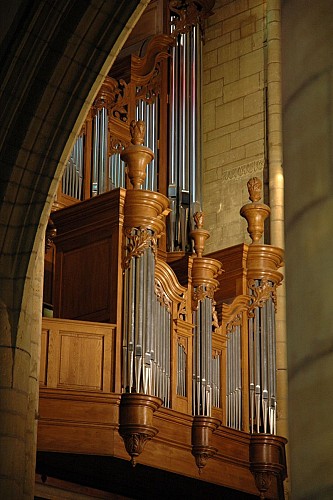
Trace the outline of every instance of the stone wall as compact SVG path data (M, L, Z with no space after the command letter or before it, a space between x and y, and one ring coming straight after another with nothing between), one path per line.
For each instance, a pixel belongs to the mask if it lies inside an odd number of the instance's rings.
M254 175L262 178L265 160L265 28L266 2L262 0L216 0L213 14L207 21L203 54L204 79L203 96L203 131L204 135L203 156L203 208L206 216L205 226L212 234L206 245L207 252L245 242L250 243L246 230L246 223L239 215L240 207L248 201L247 180Z

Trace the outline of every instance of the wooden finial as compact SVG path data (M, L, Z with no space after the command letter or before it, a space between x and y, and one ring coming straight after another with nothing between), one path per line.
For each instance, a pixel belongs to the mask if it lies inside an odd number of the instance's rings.
M134 145L142 145L144 142L145 129L145 125L144 121L140 120L136 121L132 119L130 126L130 133L132 138L130 142Z
M255 202L259 202L262 196L262 184L261 180L257 177L252 177L247 183L248 190L249 194L249 197L250 201Z
M258 244L264 232L264 222L270 213L270 208L266 204L260 203L262 188L262 182L258 177L254 177L248 180L247 186L249 193L249 198L252 203L249 203L243 206L240 211L241 216L247 220L248 226L247 230L252 240L252 244Z
M202 212L198 212L194 213L193 217L195 224L196 228L198 229L202 229L204 220L204 213Z
M121 158L127 165L127 173L134 190L140 189L146 177L146 166L154 159L154 155L151 149L142 145L144 141L145 129L145 123L141 120L137 121L133 120L130 125L130 131L132 139L130 144L121 154Z
M192 237L194 241L194 249L197 255L197 257L201 258L203 253L206 239L210 236L209 232L203 228L203 222L204 216L203 212L196 212L193 216L196 228L190 232L190 237Z

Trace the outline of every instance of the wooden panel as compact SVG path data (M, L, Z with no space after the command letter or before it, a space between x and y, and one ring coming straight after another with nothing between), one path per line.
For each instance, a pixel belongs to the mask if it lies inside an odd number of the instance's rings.
M248 250L248 246L244 244L240 244L232 247L226 248L209 254L206 256L219 260L222 264L223 273L216 278L219 282L219 287L215 293L214 298L216 302L216 306L219 322L221 324L222 308L222 302L231 303L236 296L246 293L246 279L247 273L246 262Z
M117 189L51 214L58 232L54 241L56 248L55 283L54 290L54 316L63 318L102 322L117 323L119 318L122 277L120 258L122 231L122 219L125 197L125 190Z
M85 333L76 334L78 333L60 331L60 355L59 378L58 387L71 387L79 389L83 387L98 390L102 390L103 380L102 372L103 368L103 364L104 336L98 336Z
M41 371L40 375L42 383L48 387L53 387L91 391L111 391L114 381L114 363L115 355L114 350L116 329L115 325L101 324L77 321L43 318L42 350L41 357Z
M62 253L62 285L61 316L65 318L75 318L79 319L92 318L101 321L109 319L109 313L110 293L112 289L111 271L110 266L112 238L85 245L83 248L77 248Z

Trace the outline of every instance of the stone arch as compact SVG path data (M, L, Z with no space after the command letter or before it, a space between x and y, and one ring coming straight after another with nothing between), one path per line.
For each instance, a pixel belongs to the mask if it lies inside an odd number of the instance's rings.
M30 498L33 493L35 442L35 416L38 400L38 360L41 314L41 293L43 242L45 227L56 188L76 136L97 92L122 45L146 6L149 0L73 0L41 1L16 0L1 3L1 17L6 20L1 34L0 73L1 96L0 115L0 214L0 326L5 324L0 333L0 464L1 492L7 498Z

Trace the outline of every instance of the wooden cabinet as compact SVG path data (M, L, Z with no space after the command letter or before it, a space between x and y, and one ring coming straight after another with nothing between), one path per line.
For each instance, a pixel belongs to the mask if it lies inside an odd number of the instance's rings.
M54 281L54 317L70 319L116 323L121 322L121 307L118 307L122 281L121 258L122 225L125 194L125 190L120 188L56 212L51 215L57 229L57 236L54 241L56 248L56 271Z

